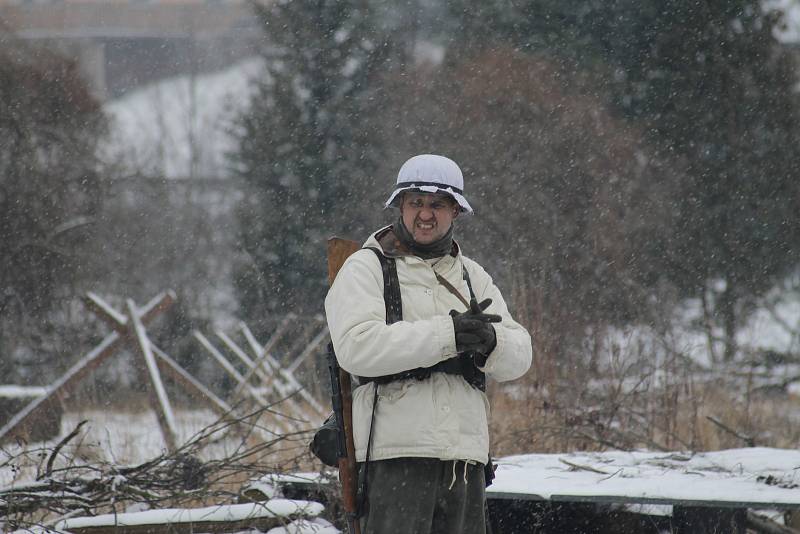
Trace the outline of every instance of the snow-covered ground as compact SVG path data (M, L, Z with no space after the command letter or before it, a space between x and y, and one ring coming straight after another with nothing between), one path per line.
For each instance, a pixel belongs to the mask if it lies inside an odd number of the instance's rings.
M104 160L118 164L127 172L172 178L201 177L223 177L227 175L225 154L235 147L231 133L232 121L248 104L253 88L252 81L263 73L263 62L258 58L246 58L223 71L191 77L182 76L162 81L132 92L124 97L108 102L104 108L111 120L111 136L100 152Z
M507 457L497 461L498 467L495 481L488 491L497 496L514 495L556 500L568 500L572 497L613 497L625 502L660 504L677 501L691 501L697 503L747 503L751 507L769 508L777 503L800 507L800 451L769 448L748 448L701 453L608 452L598 453L532 454Z

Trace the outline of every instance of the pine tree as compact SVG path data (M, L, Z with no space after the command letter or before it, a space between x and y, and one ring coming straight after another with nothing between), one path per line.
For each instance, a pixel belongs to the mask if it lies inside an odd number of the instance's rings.
M388 57L389 47L376 20L375 8L367 1L295 0L257 8L265 34L262 54L266 69L248 109L238 121L240 143L232 159L236 173L246 180L251 192L240 211L242 245L253 261L241 270L237 282L244 315L252 320L262 319L271 312L320 310L326 284L324 241L342 218L352 217L360 180L369 173L373 159L378 156L370 138L367 118L376 103L372 98L376 80Z

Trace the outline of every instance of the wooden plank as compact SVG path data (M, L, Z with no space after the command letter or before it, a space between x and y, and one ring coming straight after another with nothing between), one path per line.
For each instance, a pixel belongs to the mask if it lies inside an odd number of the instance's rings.
M107 303L99 296L92 292L88 292L83 300L86 307L109 326L114 330L120 332L121 327L124 331L127 323L127 319L124 314L116 311L112 306Z
M323 325L321 332L311 341L294 361L287 367L287 372L294 373L297 368L301 365L303 361L323 343L327 340L329 334L327 326Z
M145 361L147 372L151 403L157 417L164 439L169 450L174 451L177 446L177 427L173 411L159 372L150 344L143 325L132 299L127 299L126 303L129 320L135 334L137 342L136 347L140 355Z
M249 532L254 529L264 532L283 525L287 522L287 518L259 518L235 521L213 521L186 523L178 523L143 525L129 525L82 527L78 528L70 527L69 532L73 534L161 534L166 533L175 534L220 533Z
M248 378L250 375L249 371L251 370L263 381L268 380L268 376L260 369L256 366L254 361L226 334L218 329L215 333L217 336L229 350L235 354L245 365L248 370L248 372L243 378L246 383Z
M263 382L262 387L269 387L273 379L277 378L277 366L273 365L274 359L266 349L260 345L246 324L240 322L240 328L252 350L255 355L255 368L248 370L245 377L248 382L254 373L256 368L265 370L268 378ZM270 338L268 345L272 342L272 347L276 343L278 338L282 335L289 323L289 315L283 319L276 332ZM233 391L233 399L240 393L241 384Z
M242 321L239 326L252 351L256 355L255 364L255 368L248 370L245 375L245 379L248 383L257 368L265 370L269 378L263 385L267 385L274 375L274 370L267 360L268 355L267 352L257 341L247 325ZM273 334L268 342L272 342L274 344L277 340L282 335L289 323L289 316L287 315ZM239 394L242 384L238 384L232 395L234 399Z
M264 531L279 526L283 526L297 519L318 517L325 507L318 502L295 500L275 499L262 502L211 505L202 508L160 509L128 513L110 513L87 517L75 517L59 520L54 526L53 531L60 532L103 534L120 533L131 533L135 534L171 532L194 533L250 531L251 527Z
M105 337L102 342L72 366L65 374L49 387L46 395L33 400L0 429L0 442L17 436L22 437L27 433L25 426L26 422L35 423L34 419L51 402L58 401L61 395L67 395L72 389L77 384L89 373L96 368L124 345L124 341L116 332Z
M287 384L275 381L276 387L278 387L278 398L273 400L276 404L280 404L290 411L293 417L300 419L312 419L307 412L292 396L303 387L298 384L296 389ZM228 349L235 353L248 369L248 371L243 378L245 384L252 376L251 371L255 372L262 382L267 382L269 378L256 364L231 338L221 331L217 331L216 334L221 339Z
M486 499L525 501L568 503L568 502L602 504L632 504L665 505L710 508L730 508L737 509L741 508L793 510L800 509L800 503L774 501L770 503L746 501L723 501L710 499L706 500L672 499L639 497L622 495L610 496L563 495L551 495L550 499L538 494L493 491L491 485L486 491ZM305 480L297 477L291 480L275 480L279 485L299 488L310 491L319 488L323 482L318 479Z
M194 331L193 335L201 344L233 379L243 387L247 387L247 383L242 375L238 371L218 349L199 331Z
M152 299L141 308L144 311L140 317L141 322L146 325L156 316L171 306L176 301L176 294L171 289L158 295Z
M240 322L240 328L255 354L260 358L266 354L270 354L277 343L283 336L292 321L296 320L297 316L293 313L289 313L284 318L265 344L262 346L258 343L248 326L244 322Z
M800 503L784 502L764 502L741 500L734 501L709 499L707 500L668 498L655 498L619 495L551 495L550 500L556 502L574 502L608 504L606 503L664 505L683 506L689 508L701 507L706 508L752 508L761 509L766 508L787 509L800 509ZM489 487L486 497L524 500L528 498L528 494L506 493L494 494Z

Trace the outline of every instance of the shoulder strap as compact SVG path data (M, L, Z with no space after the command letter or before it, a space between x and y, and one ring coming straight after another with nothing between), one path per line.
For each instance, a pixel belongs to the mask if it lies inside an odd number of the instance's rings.
M476 298L471 282L469 274L467 269L462 260L462 276L463 278L466 282L467 283L471 299Z
M386 323L391 324L402 320L402 303L398 277L396 267L396 260L385 256L380 250L375 247L365 247L372 251L377 256L382 268L384 287L384 296L386 311Z

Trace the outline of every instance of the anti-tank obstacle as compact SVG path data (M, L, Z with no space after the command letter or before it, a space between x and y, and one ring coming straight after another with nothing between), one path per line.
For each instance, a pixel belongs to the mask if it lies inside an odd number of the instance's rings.
M247 369L242 374L201 332L194 332L202 346L237 383L228 401L219 397L151 341L145 327L174 303L175 295L171 290L160 294L140 308L128 298L124 313L117 310L97 294L89 293L83 298L86 307L113 330L95 348L78 360L64 375L44 389L44 394L33 399L0 428L0 443L15 439L27 442L36 435L33 431L71 396L86 377L103 363L125 348L131 349L143 362L140 381L146 385L151 409L155 412L167 449L174 450L178 443L174 411L162 379L164 373L188 394L204 403L218 415L225 417L241 410L243 401L248 401L263 410L267 425L278 432L293 432L312 428L324 418L324 409L294 376L294 370L327 339L327 329L323 327L311 341L302 345L289 368L284 368L271 353L279 339L284 336L293 316L288 315L264 345L259 343L243 322L239 328L254 357L249 356L233 339L220 331L215 332L226 349L234 354Z
M227 353L236 357L236 365L207 337L199 331L192 333L200 345L236 384L229 398L229 404L237 404L245 400L262 407L269 407L272 414L277 415L276 422L285 431L296 431L315 427L324 419L326 412L318 400L314 398L295 376L294 371L328 339L327 327L312 324L288 352L285 360L291 361L291 366L284 366L272 352L279 340L287 334L289 324L297 319L294 315L287 315L278 326L264 345L259 343L247 325L243 322L239 324L239 330L249 348L249 352L223 331L217 330L215 334ZM319 330L310 341L306 341L310 329ZM245 368L242 373L237 366Z

